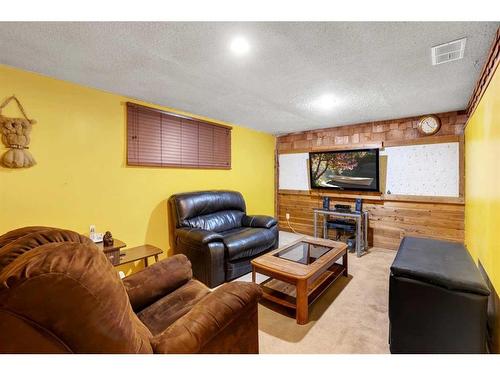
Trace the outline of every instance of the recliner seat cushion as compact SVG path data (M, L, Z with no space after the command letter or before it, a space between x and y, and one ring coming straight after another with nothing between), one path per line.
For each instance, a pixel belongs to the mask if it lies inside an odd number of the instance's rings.
M257 228L243 227L221 233L227 252L228 260L236 260L251 257L268 249L275 242L275 236L271 230L263 228Z
M161 333L178 319L187 313L204 297L211 292L204 284L196 280L191 280L179 288L171 292L137 314L139 318L151 332L154 336Z

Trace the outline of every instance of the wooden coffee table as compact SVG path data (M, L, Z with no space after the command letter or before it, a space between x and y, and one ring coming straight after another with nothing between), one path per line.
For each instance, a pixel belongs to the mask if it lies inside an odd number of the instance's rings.
M256 280L255 276L258 272L271 278L260 284L263 290L263 298L286 307L295 309L297 324L308 324L308 314L309 306L337 279L342 275L348 277L348 267L347 244L340 242L306 236L287 245L252 260L252 282ZM342 264L335 263L342 257Z

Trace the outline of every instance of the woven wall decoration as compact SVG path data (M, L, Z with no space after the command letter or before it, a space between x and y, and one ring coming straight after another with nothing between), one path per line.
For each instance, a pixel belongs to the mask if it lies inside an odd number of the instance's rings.
M17 168L30 167L36 164L36 162L31 154L28 150L28 146L30 142L30 134L32 129L32 125L36 123L36 121L28 118L24 109L18 99L13 95L5 100L0 106L0 127L2 135L2 141L9 150L4 153L1 159L2 165L8 168ZM24 118L10 118L2 115L2 111L11 101L15 101Z

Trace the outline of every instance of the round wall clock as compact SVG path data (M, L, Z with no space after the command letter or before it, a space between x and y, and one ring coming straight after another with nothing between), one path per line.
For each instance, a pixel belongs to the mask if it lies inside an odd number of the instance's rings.
M422 117L419 121L417 127L420 132L425 135L432 135L438 132L441 126L441 124L440 120L437 116L431 115L430 115Z

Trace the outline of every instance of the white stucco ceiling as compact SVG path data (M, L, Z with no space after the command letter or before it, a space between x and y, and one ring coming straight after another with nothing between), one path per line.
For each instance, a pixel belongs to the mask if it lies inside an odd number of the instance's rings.
M281 133L462 109L466 107L499 23L465 22L416 23L284 22L219 23L211 22L178 23L172 22L150 23L146 22L126 23L121 22L55 23L0 22L0 63L150 102L272 133ZM436 66L431 65L431 46L467 37L464 59ZM228 46L235 35L245 36L250 45L249 54L237 57ZM311 104L323 94L332 94L336 103L330 111L321 111Z

